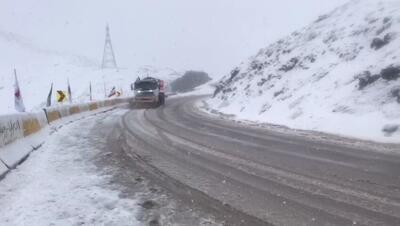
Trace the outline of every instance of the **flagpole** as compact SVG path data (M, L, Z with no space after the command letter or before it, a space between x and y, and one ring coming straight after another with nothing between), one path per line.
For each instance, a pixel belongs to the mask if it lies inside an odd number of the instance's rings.
M90 101L92 101L92 86L90 81L90 87L89 85L90 93Z
M68 87L68 91L67 89L69 98L69 103L72 103L72 94L70 85L69 78L67 78Z
M53 83L51 83L51 87L48 95L47 100L46 106L49 107L51 106L51 100L53 87Z

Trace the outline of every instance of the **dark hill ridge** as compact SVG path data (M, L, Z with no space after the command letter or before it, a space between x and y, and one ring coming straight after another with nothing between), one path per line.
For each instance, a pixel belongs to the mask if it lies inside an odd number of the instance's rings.
M187 71L182 77L178 78L175 80L170 84L172 92L182 93L191 91L195 88L206 83L211 80L207 73L199 71Z

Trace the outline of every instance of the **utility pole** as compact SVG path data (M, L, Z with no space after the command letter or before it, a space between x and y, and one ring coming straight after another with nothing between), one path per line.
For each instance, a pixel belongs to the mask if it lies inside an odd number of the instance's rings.
M106 30L106 35L104 48L102 64L102 69L108 68L117 69L118 69L114 53L111 40L110 34L110 30L108 25L107 23Z

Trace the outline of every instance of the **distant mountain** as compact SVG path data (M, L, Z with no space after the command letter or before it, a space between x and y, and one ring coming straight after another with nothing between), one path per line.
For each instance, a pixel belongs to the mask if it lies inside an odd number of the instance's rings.
M233 70L221 80L213 98L208 101L210 106L224 113L235 114L240 118L286 125L296 128L317 130L385 141L400 141L400 7L400 0L353 0L327 14L319 17L314 23L287 36L265 48Z

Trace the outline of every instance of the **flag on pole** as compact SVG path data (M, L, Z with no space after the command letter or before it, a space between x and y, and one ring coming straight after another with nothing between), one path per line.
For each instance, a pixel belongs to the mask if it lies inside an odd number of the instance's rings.
M15 101L15 109L20 112L25 112L25 108L21 94L19 85L17 77L16 69L14 69L15 81L15 89L14 93Z
M49 107L51 106L51 100L53 87L53 83L51 83L51 87L48 95L47 100L46 106Z
M89 92L90 90L90 101L92 101L92 86L90 81Z
M69 80L70 79L67 80L68 86L68 91L67 89L68 93L68 98L70 103L72 103L72 94L70 85Z
M115 85L110 92L108 96L109 98L115 95L116 95L116 90Z

